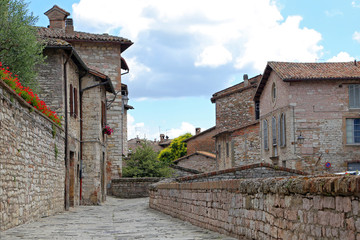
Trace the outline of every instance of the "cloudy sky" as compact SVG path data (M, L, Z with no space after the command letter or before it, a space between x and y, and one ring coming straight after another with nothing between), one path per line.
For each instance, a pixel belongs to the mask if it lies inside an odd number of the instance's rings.
M250 77L263 73L267 61L323 62L328 61L351 61L360 57L360 0L225 0L221 1L209 0L134 0L130 1L120 0L29 0L29 10L39 17L38 26L48 26L48 20L44 13L55 4L71 13L76 30L97 33L106 33L127 38L133 41L134 45L122 53L130 68L130 74L124 75L123 82L129 85L130 103L136 109L129 111L129 139L137 136L149 139L159 138L161 132L172 138L186 132L194 133L195 127L200 127L204 130L215 125L215 105L210 102L212 94L242 81L244 73Z

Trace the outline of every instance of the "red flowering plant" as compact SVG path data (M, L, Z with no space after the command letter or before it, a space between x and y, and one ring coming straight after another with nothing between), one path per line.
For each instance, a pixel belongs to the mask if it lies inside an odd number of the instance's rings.
M105 126L104 130L103 130L105 134L110 135L113 133L113 128L112 130L109 126Z
M0 79L3 81L11 88L28 103L48 117L55 123L60 126L61 126L61 122L59 118L56 113L46 106L45 102L39 99L38 95L33 93L32 89L28 87L23 87L19 81L18 76L9 71L9 67L3 67L1 61L0 63Z

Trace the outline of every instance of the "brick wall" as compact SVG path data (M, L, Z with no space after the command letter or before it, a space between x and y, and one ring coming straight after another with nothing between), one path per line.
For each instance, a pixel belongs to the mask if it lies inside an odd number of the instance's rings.
M214 136L216 132L215 127L213 127L192 137L185 141L187 144L187 155L193 154L197 151L204 151L212 153L216 153L215 146L215 139L212 137Z
M148 197L149 195L149 186L152 184L159 182L163 178L122 178L118 179L113 179L111 187L109 191L112 195L121 198L137 198Z
M255 239L360 239L359 195L360 191L358 187L360 182L360 177L353 176L349 177L333 176L327 177L316 177L312 178L304 177L270 178L254 180L250 179L189 183L169 183L157 184L150 189L150 207L186 221L198 226L239 238L245 237Z
M260 133L262 137L261 146L261 156L264 161L313 173L324 173L339 172L346 171L348 162L359 162L360 156L359 151L359 145L354 145L346 144L346 118L358 118L359 114L359 109L349 109L348 84L360 82L355 80L342 81L342 80L333 80L293 82L283 82L277 75L272 72L264 89L261 96L260 101L261 117L260 115L261 129ZM279 123L281 114L285 114L286 143L284 147L278 144L275 148L272 143L272 118L275 117L277 125L275 127L277 136L279 133ZM265 149L263 140L264 130L263 131L264 120L268 121L268 131L269 149ZM277 97L275 101L271 101L271 89L274 82L276 85L277 93ZM303 145L296 142L300 134L305 138ZM331 168L324 167L326 162L331 163Z
M64 184L65 176L64 153L64 134L63 129L55 126L53 131L54 125L52 121L36 110L30 113L31 106L14 93L0 80L0 196L0 230L4 230L21 224L34 221L39 218L55 214L64 210Z

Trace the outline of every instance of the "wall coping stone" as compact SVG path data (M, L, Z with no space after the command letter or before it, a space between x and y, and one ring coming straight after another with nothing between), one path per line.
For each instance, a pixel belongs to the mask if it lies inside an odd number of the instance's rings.
M165 178L155 177L146 177L144 178L126 178L112 179L112 183L129 182L158 182L164 179Z
M268 163L256 163L258 164L254 164L243 166L232 168L221 170L210 172L198 174L190 176L180 177L176 179L176 181L181 182L198 179L203 178L207 178L207 177L219 175L229 173L235 173L236 171L240 171L249 169L253 169L262 167L271 168L275 170L287 172L296 174L301 175L308 175L308 174L302 171L287 168L273 165Z

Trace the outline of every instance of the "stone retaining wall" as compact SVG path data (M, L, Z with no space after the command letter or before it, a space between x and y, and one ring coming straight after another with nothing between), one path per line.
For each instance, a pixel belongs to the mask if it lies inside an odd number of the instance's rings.
M360 177L354 176L336 176L302 177L267 178L259 179L242 179L218 181L183 183L163 183L153 185L150 191L150 207L204 228L240 238L244 236L253 239L360 239L359 195L360 191Z
M65 175L64 154L64 136L62 128L55 126L51 120L28 104L23 99L17 95L6 85L0 80L0 230L4 230L9 228L63 211L64 207L64 179Z
M162 178L122 178L118 179L113 179L111 183L111 187L109 193L110 194L116 197L123 198L135 198L148 197L149 195L149 186L162 180Z

